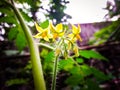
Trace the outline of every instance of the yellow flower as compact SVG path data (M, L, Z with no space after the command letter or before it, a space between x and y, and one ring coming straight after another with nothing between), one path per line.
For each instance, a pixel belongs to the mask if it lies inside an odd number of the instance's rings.
M79 24L77 28L75 25L72 25L72 33L68 35L68 36L72 42L76 41L77 40L82 41L82 39L80 35L81 29Z
M48 27L44 29L42 28L35 22L35 26L38 32L39 33L34 36L36 38L40 38L46 40L44 41L49 41L50 38L52 38L52 34L51 36L50 31Z
M58 38L58 37L62 37L64 34L63 27L62 23L58 24L54 27L52 23L50 21L50 30L51 30L53 34L53 38L54 40Z

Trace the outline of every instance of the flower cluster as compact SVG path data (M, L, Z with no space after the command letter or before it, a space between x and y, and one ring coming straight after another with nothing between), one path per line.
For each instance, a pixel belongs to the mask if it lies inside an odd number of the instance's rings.
M56 56L60 55L60 54L64 56L66 58L68 57L70 52L73 51L71 52L75 53L75 56L79 56L78 50L78 46L77 46L76 42L78 39L81 43L82 39L80 35L81 31L80 25L79 24L77 28L75 25L72 25L72 32L69 31L71 30L67 30L63 28L63 24L62 23L58 24L55 26L50 22L49 23L48 27L43 29L44 28L40 27L36 22L35 25L35 26L38 32L38 33L33 37L42 39L48 42L50 42L51 39L54 43L55 48L55 52Z

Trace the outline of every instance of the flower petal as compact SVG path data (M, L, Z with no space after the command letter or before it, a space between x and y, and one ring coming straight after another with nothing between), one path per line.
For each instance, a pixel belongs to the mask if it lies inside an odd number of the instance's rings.
M43 30L35 21L35 26L38 32L43 32Z
M56 32L62 32L63 27L62 24L62 23L58 24L56 26Z
M44 38L45 41L49 41L49 39L47 36L45 37Z
M75 34L79 33L79 32L78 28L74 25L72 25L72 33Z
M41 33L39 33L34 36L32 37L37 38L41 38Z
M70 38L70 40L74 38L75 35L72 33L68 35L68 38Z
M58 34L60 35L58 36L62 37L64 34L64 32L62 32Z
M79 23L78 26L79 34L81 32L81 28Z
M77 40L82 41L82 39L80 35L78 33L76 36Z
M54 33L56 32L55 28L52 23L51 21L49 25L50 26L50 30Z

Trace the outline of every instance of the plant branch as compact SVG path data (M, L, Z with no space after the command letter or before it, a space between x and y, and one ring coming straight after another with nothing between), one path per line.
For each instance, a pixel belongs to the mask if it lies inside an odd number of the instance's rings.
M49 45L42 43L37 43L38 46L41 46L51 50L54 50L55 48Z

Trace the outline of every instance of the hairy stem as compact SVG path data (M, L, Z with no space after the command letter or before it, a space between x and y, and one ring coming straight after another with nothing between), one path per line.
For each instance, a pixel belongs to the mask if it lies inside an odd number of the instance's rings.
M58 62L58 57L60 56L56 56L54 64L53 73L52 81L52 85L51 90L55 90L56 88L56 80L57 74Z
M32 64L33 75L35 87L36 90L46 90L46 88L43 74L41 62L39 54L38 46L36 45L33 39L33 37L28 26L26 24L21 14L17 8L13 5L6 1L5 2L10 5L16 15L17 18L22 28L28 42L29 47L31 56L31 60ZM13 1L12 3L14 3Z

